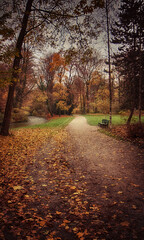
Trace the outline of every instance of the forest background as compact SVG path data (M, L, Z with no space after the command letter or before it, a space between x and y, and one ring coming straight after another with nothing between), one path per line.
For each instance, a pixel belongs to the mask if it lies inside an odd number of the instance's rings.
M111 122L112 113L123 114L129 114L127 123L130 124L131 119L135 110L139 117L139 123L141 123L141 116L144 109L144 53L143 49L144 43L144 2L141 0L102 1L88 1L84 0L76 1L45 1L32 0L24 1L14 1L10 0L1 2L1 15L0 19L1 27L1 37L0 41L1 49L0 53L1 59L0 65L1 69L0 84L0 122L2 123L1 132L2 135L8 135L11 121L18 122L27 120L28 115L39 116L49 118L55 115L63 115L75 113L85 114L88 113L99 113L110 114L110 124Z

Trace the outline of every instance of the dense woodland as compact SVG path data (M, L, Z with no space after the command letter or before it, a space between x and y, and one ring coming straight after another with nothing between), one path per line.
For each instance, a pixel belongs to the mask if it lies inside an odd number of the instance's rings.
M40 1L36 0L18 1L8 0L1 3L2 14L0 18L1 27L0 32L2 36L0 42L0 72L0 120L2 124L1 131L1 135L8 135L9 131L10 121L26 121L28 115L50 117L57 115L77 113L117 113L129 111L128 123L130 123L134 110L137 110L139 117L139 122L141 122L141 115L144 108L144 10L144 2L141 0L134 0L130 1L126 0L116 1L105 0L93 1L86 0L74 1L64 1L60 0L56 1ZM106 37L107 57L102 57L100 53L92 42L97 40L103 32ZM41 54L38 61L36 54L38 50ZM117 51L113 51L113 46L117 46ZM52 50L46 50L49 46Z

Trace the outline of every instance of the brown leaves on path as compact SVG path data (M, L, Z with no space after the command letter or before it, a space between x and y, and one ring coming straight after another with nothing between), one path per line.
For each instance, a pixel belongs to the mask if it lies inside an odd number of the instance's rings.
M66 147L67 135L66 131L60 131L54 135L50 130L44 129L21 129L13 132L13 136L5 137L0 137L1 150L1 170L0 191L1 195L0 206L0 239L4 240L15 239L22 240L20 239L34 240L32 239L56 240L60 239L67 240L120 239L126 239L126 237L131 236L131 239L137 239L135 229L131 230L132 224L127 215L124 214L121 205L127 204L123 201L123 193L120 188L116 193L116 201L110 197L109 191L110 185L106 185L101 186L101 190L96 192L92 191L88 192L89 184L87 181L87 177L82 171L76 172L74 167L69 162L76 157L71 146ZM124 180L119 178L114 180L109 178L111 182L118 183ZM137 206L132 203L131 210L138 211ZM134 182L130 185L135 188L138 186ZM115 184L112 184L111 188L115 188ZM108 179L107 175L102 177Z
M44 129L21 129L13 132L10 137L0 137L1 151L0 149L1 159L1 169L0 191L1 195L0 204L0 216L2 220L0 223L0 239L79 239L83 240L85 236L89 235L85 225L83 223L83 218L87 218L89 214L87 210L87 201L83 201L84 186L79 187L79 180L74 179L73 171L69 166L68 162L63 157L64 146L62 142L65 136L62 132L57 133L51 140L52 133L50 130ZM83 179L84 175L79 178ZM80 220L82 224L79 225Z
M20 130L13 131L10 136L6 137L2 136L0 136L0 156L2 172L1 171L2 176L5 176L5 179L9 185L11 183L7 180L10 178L14 179L15 178L16 183L14 184L18 185L18 175L21 179L22 174L24 173L27 166L27 165L31 163L31 159L35 154L38 149L51 137L52 133L52 131L48 129L18 129Z

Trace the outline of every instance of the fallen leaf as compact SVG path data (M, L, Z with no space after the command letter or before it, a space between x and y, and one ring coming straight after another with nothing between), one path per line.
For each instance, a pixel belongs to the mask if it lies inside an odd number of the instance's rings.
M77 235L79 238L83 237L84 233L82 232L78 232Z
M135 205L132 205L133 210L134 209L138 209L137 208Z
M78 228L76 227L74 228L73 229L74 232L78 232Z
M122 194L123 192L122 191L118 191L118 194Z
M24 188L21 186L13 186L13 188L16 192L16 190L20 190Z
M69 187L73 190L77 188L74 186Z
M56 210L56 214L59 215L62 213L58 211L57 212Z
M46 184L42 184L43 187L47 187L47 185Z
M129 225L129 222L125 221L123 222L121 222L120 225L126 227L130 226Z
M41 221L40 224L40 226L44 226L46 222L45 221Z
M69 226L65 226L65 229L68 230L69 228Z
M25 195L26 199L27 198L31 197L29 195Z
M130 184L135 187L139 187L139 185L132 183Z

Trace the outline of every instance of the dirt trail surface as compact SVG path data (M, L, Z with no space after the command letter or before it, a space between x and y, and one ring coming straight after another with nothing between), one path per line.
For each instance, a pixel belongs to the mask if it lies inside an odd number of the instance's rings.
M92 202L100 206L99 216L106 231L104 235L101 233L105 239L144 239L144 199L143 195L144 191L144 151L128 142L119 141L109 137L97 131L98 127L89 126L85 118L80 116L74 119L67 128L69 134L70 142L73 146L74 151L77 157L72 159L71 162L76 172L84 172L87 185L87 193ZM96 227L96 233L97 231L97 225Z
M133 239L144 240L144 184L143 180L144 168L144 150L132 145L131 143L119 141L109 137L99 132L97 127L93 127L88 125L84 117L78 116L69 124L65 130L60 131L49 140L37 153L34 157L29 158L19 173L13 173L15 181L11 178L5 178L3 182L3 195L0 204L0 216L2 216L0 223L0 239L5 240L17 239L36 240L101 240L131 240ZM5 171L9 172L8 165ZM10 169L14 167L10 165Z

